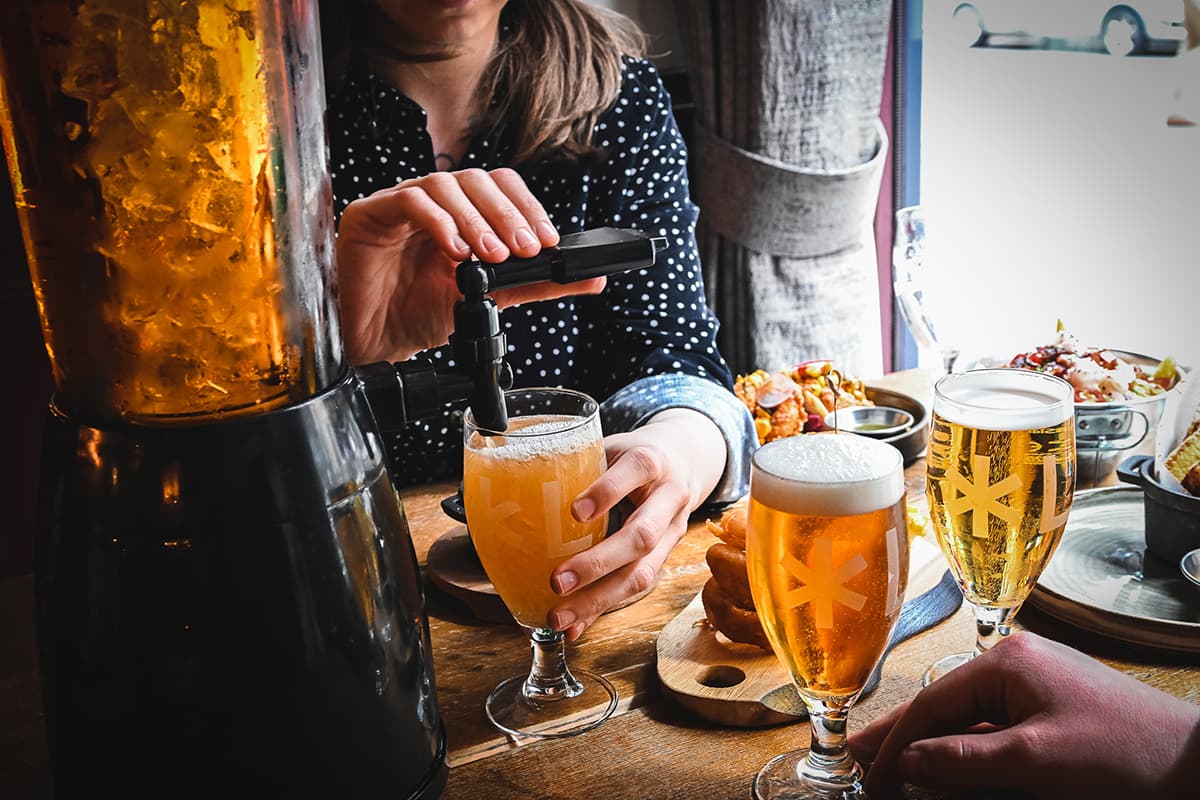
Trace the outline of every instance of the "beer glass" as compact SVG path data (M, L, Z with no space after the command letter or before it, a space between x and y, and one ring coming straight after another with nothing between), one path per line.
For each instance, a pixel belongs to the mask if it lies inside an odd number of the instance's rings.
M533 659L531 671L506 678L490 693L484 709L494 727L513 736L564 737L591 729L612 715L618 696L612 684L599 675L566 668L564 633L546 627L547 613L561 599L551 590L550 573L560 562L600 541L606 533L606 517L580 524L569 511L575 497L599 478L606 466L597 402L585 394L559 388L512 389L504 394L510 425L505 433L480 428L469 411L465 415L463 497L471 539L489 579L516 621L530 631Z
M974 607L977 631L975 651L950 655L936 662L925 674L925 685L990 648L1010 631L1012 620L1037 581L1061 538L1073 498L1076 468L1073 387L1057 377L1022 369L981 369L941 377L935 385L927 463L927 496L938 541L966 598Z
M753 457L747 535L747 561L751 590L760 620L777 657L790 672L810 717L811 747L778 756L761 769L754 781L754 796L760 800L804 799L843 800L862 797L862 769L849 753L846 737L847 715L884 652L902 606L908 576L908 543L902 455L889 444L852 434L818 433L780 439L760 447Z
M952 372L960 354L959 344L947 336L945 329L949 310L946 306L946 289L936 289L937 278L931 271L933 267L930 254L930 244L926 237L927 212L923 206L915 205L896 210L893 249L893 286L898 306L913 337L919 346L935 350L941 357L945 374Z

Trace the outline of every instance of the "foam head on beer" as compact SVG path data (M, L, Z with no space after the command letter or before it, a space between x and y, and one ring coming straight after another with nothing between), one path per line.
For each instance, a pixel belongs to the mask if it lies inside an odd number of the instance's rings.
M935 412L948 422L983 430L1034 430L1053 427L1073 416L1073 391L1070 384L1055 378L1024 370L1006 369L991 369L954 374L939 380Z
M854 434L808 434L780 439L759 448L753 459L752 492L757 501L781 511L812 516L850 516L892 506L905 492L901 453L891 445Z
M498 458L513 462L533 461L594 447L597 437L595 431L588 424L597 424L588 418L565 415L537 415L511 418L508 430L503 433L472 431L468 434L468 449L478 452L480 456Z

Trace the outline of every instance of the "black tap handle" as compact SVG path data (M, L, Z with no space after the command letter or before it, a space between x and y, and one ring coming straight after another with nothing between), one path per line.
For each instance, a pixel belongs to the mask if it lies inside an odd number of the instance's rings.
M455 332L450 338L458 368L473 378L469 402L475 422L481 429L500 432L507 430L508 420L503 391L511 382L511 371L504 362L506 339L500 328L496 302L486 295L494 290L547 281L563 284L654 265L657 253L666 247L666 240L632 229L600 228L562 236L557 246L544 249L532 258L511 258L497 265L471 260L459 264L456 273L457 286L464 298L455 305Z
M487 294L494 290L547 281L563 284L654 265L657 253L666 248L666 240L634 229L600 228L562 236L558 247L544 248L535 258L511 258L497 266L473 260L460 263L456 272L457 285L464 298L454 306L455 330L450 339L456 364L452 370L438 370L425 360L397 363L380 362L357 368L361 385L381 431L397 430L409 421L431 416L447 403L468 399L476 425L485 430L504 432L509 425L503 392L513 384L512 370L504 360L507 350L506 338L500 326L497 304Z
M585 279L615 274L654 265L657 253L666 248L666 240L660 237L652 237L642 231L631 229L600 228L563 236L557 248L561 255L560 265L551 278L557 283L568 283Z
M529 258L512 257L499 264L480 264L486 275L487 291L547 281L563 284L653 266L657 253L666 248L666 240L660 237L652 237L639 230L609 228L605 227L562 236L557 246L545 248L536 256Z
M512 372L504 360L507 350L506 338L500 327L497 303L485 294L490 288L487 271L480 262L471 261L460 264L456 277L464 298L455 304L454 313L455 328L449 339L454 354L456 369L469 376L471 387L467 397L475 423L482 429L501 432L507 430L508 420L503 391L511 385Z

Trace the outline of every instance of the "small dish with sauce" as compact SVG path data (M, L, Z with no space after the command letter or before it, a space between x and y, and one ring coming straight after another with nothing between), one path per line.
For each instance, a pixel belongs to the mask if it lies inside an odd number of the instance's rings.
M830 430L836 428L842 431L854 433L874 438L883 439L897 435L911 428L915 421L912 414L902 409L883 405L857 406L844 407L831 412L825 418L824 423Z

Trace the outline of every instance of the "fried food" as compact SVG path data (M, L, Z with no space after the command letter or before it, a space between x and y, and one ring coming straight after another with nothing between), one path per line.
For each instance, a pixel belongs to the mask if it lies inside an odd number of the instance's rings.
M749 583L745 552L748 502L744 499L724 510L719 522L707 521L706 527L722 541L710 546L705 556L712 575L703 588L701 597L709 623L732 641L753 645L769 650L770 646L757 615Z
M915 537L924 535L931 529L932 521L927 509L909 503L906 507L906 518L908 538L910 544Z
M1193 495L1200 496L1200 423L1194 420L1189 427L1187 436L1167 455L1164 463L1167 469L1183 486L1186 491ZM1196 412L1200 415L1200 409Z
M1185 491L1194 496L1200 496L1200 401L1191 411L1189 424L1180 441L1168 451L1163 463L1168 472L1181 483ZM1178 413L1183 414L1187 413L1186 408L1181 406Z
M1185 475L1181 481L1182 485L1186 491L1195 496L1200 496L1200 463L1196 463Z
M766 650L771 649L755 611L750 611L740 607L725 593L714 577L708 579L702 590L701 597L709 623L732 641L756 646Z
M747 564L745 551L724 543L718 543L711 546L706 553L706 559L713 577L718 584L736 605L751 612L755 612L755 603L751 593L747 576Z
M706 525L709 531L724 542L744 552L746 547L746 502L743 500L727 508L718 522L707 520Z
M752 413L760 444L798 434L825 430L825 417L834 407L869 406L874 403L867 398L863 382L834 368L829 360L803 362L791 369L768 373L762 369L737 377L734 388L735 394Z
M1200 431L1196 431L1187 436L1179 445L1170 452L1165 462L1167 469L1181 482L1194 466L1200 463Z

